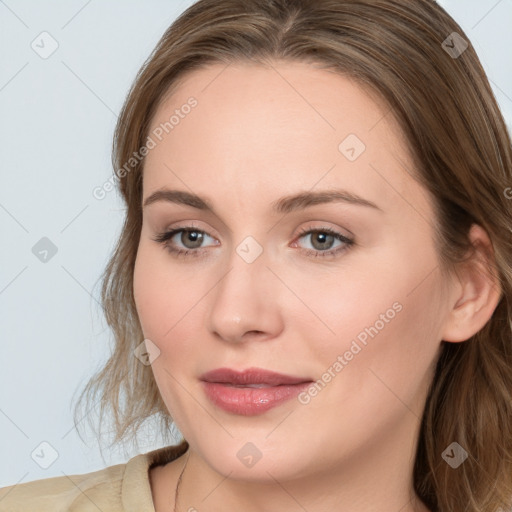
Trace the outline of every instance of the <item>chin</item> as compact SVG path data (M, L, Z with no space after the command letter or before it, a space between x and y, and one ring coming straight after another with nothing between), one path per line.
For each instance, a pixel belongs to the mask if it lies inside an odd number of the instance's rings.
M222 442L213 442L205 445L204 438L196 447L196 451L215 471L232 479L259 482L274 482L273 477L279 480L285 480L292 479L307 473L306 467L302 467L305 461L304 455L298 447L288 445L282 442L282 438L273 440L266 439L269 431L266 429L259 434L254 433L227 439Z

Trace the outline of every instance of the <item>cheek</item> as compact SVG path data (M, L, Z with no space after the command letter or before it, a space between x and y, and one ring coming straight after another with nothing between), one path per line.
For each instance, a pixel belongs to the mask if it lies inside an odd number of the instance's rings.
M315 340L304 356L304 361L318 361L321 365L311 366L323 381L336 382L328 393L336 394L336 400L350 400L351 396L360 396L363 391L369 402L386 393L392 398L393 393L403 398L405 403L411 403L423 384L440 347L439 331L442 315L439 293L440 285L437 272L425 277L433 266L430 261L419 262L419 267L412 266L405 251L403 255L396 252L387 258L381 258L363 265L360 272L354 266L344 279L320 280L313 292L302 288L297 292L308 298L308 306L316 314L318 321L310 313L299 321L303 339ZM373 268L374 272L368 272L368 268Z
M152 341L161 352L152 364L155 379L164 397L168 394L160 385L174 387L174 381L169 374L178 376L187 372L198 373L197 369L193 366L198 359L198 352L202 350L201 340L197 337L204 338L199 331L199 326L204 325L200 317L205 314L206 301L201 299L207 293L208 283L203 279L198 278L197 271L193 274L173 263L164 249L151 247L148 243L141 242L135 263L133 284L134 300L144 337Z
M393 293L388 276L367 271L368 267L375 266L375 262L361 262L361 271L354 267L334 274L308 279L295 279L294 291L301 301L290 298L290 304L294 304L293 311L289 310L289 318L296 318L302 332L301 339L314 340L315 354L323 354L332 358L349 350L353 340L357 338L362 346L370 337L366 329L377 322L379 329L387 329L387 325L380 320L382 314L391 320L399 315L396 310L401 309L399 303L399 293Z
M166 302L169 297L164 295L164 287L161 282L159 272L155 268L150 257L150 252L141 244L138 251L134 269L133 284L133 291L134 299L140 323L145 337L152 340L160 337L161 331L162 313L167 307Z
M202 281L187 276L186 272L177 270L177 266L172 264L171 258L166 252L164 248L149 246L148 242L141 242L138 252L134 270L133 289L135 303L140 322L145 336L155 341L158 345L166 339L171 337L176 327L190 308L197 300L193 300L201 293L197 288Z
M196 334L193 326L198 323L194 318L194 313L201 308L194 307L202 293L188 284L194 282L197 287L202 281L188 277L182 272L176 272L165 251L159 247L155 249L141 242L135 263L133 281L133 291L135 303L144 338L151 340L158 348L160 352L158 356L152 363L151 368L162 398L170 414L175 420L179 419L190 398L187 394L183 395L179 382L183 382L182 372L191 372L191 362L197 360L197 355L192 354L197 348L194 338Z

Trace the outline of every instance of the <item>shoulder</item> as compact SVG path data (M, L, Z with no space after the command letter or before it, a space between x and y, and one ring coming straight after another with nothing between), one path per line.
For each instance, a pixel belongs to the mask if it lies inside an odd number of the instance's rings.
M121 511L119 504L123 477L127 464L118 464L98 471L77 475L67 475L16 484L0 489L0 512L32 511L49 512L83 510L106 510L114 512Z
M0 488L0 512L84 512L101 510L105 512L154 512L151 488L149 481L148 472L150 467L170 461L186 451L188 444L184 441L180 445L165 447L132 457L127 463L110 466L94 472L76 475L66 475L17 484Z

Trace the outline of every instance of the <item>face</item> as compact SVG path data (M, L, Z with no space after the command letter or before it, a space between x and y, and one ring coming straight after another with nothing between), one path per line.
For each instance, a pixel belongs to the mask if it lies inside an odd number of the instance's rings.
M214 470L235 478L268 479L268 472L284 480L341 468L377 464L393 467L409 463L440 344L446 307L433 239L434 208L425 190L411 177L413 166L405 141L387 106L348 78L307 64L278 62L272 68L249 64L214 65L191 72L157 110L148 133L156 144L146 157L143 180L143 202L154 197L143 209L143 224L134 275L134 295L143 333L160 351L151 366L158 388L171 416L195 453ZM221 368L239 371L256 368L296 377L307 384L254 389L203 383L204 373ZM165 189L199 196L211 209L170 194L155 199L154 193ZM171 230L178 230L163 243L154 239ZM157 129L174 115L172 130ZM360 197L360 202L343 200L343 194ZM304 200L282 199L306 193ZM248 456L259 460L251 466Z

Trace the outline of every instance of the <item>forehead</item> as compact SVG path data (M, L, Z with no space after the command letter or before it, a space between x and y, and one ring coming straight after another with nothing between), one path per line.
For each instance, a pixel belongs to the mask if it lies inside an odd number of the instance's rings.
M288 193L315 188L346 188L377 203L384 209L397 208L399 198L429 215L429 202L425 191L412 179L413 163L406 140L387 103L369 89L364 89L351 78L305 63L274 62L270 67L248 63L215 64L187 73L160 105L151 122L149 136L160 128L162 140L147 154L144 172L144 197L158 187L192 188L195 193L207 196L227 188L244 197L268 204L284 192ZM197 102L193 108L185 108L191 97ZM169 129L169 120L174 114L173 127ZM161 129L167 122L167 131Z

